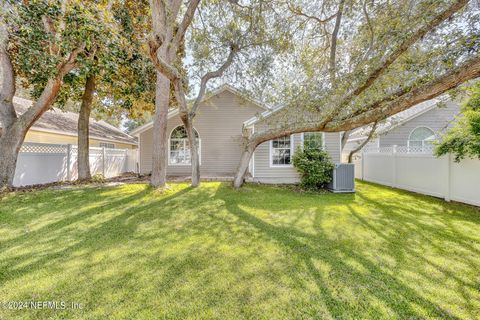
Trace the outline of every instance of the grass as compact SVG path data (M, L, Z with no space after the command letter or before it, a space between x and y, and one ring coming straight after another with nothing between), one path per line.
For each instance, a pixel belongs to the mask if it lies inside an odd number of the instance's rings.
M228 184L211 182L193 190L185 184L173 184L167 193L161 194L142 184L111 187L64 190L48 190L8 196L0 201L0 301L58 301L82 303L82 309L36 309L10 310L0 306L0 319L62 319L67 318L104 319L293 319L364 318L377 319L433 318L480 319L480 209L366 183L357 183L357 194L302 193L274 186L248 185L240 191L233 191Z

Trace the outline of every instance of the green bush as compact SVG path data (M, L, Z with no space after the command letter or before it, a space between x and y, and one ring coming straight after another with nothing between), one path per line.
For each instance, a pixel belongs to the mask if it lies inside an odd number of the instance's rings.
M334 166L327 152L317 149L308 149L298 149L293 156L293 163L295 167L299 172L301 176L301 184L303 188L317 190L325 187L332 179L332 173Z
M91 181L94 183L102 183L106 182L106 181L105 177L101 174L96 174L91 177Z

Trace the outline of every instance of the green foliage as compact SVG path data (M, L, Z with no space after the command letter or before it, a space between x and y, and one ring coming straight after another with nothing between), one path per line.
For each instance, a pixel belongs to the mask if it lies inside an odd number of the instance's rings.
M74 50L84 48L78 56L76 63L78 67L75 72L64 78L65 83L72 85L78 80L76 76L87 73L93 66L92 54L101 45L110 42L114 35L114 29L111 24L111 17L103 11L103 7L95 2L88 3L73 1L67 3L57 0L48 1L35 0L16 3L9 20L11 32L11 55L17 74L22 78L24 87L32 88L31 95L35 98L39 96L48 80L57 76L59 66Z
M120 121L124 115L135 117L153 109L154 101L155 72L148 58L143 52L144 36L148 32L150 24L148 20L148 3L141 1L89 1L31 0L33 1L15 2L8 19L11 32L10 51L16 73L22 80L22 86L29 91L28 95L35 99L41 94L48 80L57 76L59 66L74 49L83 48L76 60L76 68L63 77L64 84L56 101L56 106L71 111L77 111L82 97L87 76L95 74L96 86L94 101L93 116Z
M457 119L456 124L443 135L442 140L436 147L435 152L436 156L444 155L448 153L453 153L455 162L458 162L467 157L480 159L480 81L478 81L469 89L470 93L470 96L463 106L461 115Z
M91 177L91 181L95 183L104 183L106 180L104 176L102 175L104 174L96 174Z
M332 170L334 169L334 165L331 160L327 152L323 150L314 148L306 148L303 150L297 149L293 157L293 163L295 167L301 174L301 186L307 189L320 189L325 187L332 179Z

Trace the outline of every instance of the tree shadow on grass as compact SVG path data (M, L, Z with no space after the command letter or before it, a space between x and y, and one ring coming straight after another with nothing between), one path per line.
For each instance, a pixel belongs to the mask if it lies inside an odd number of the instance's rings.
M58 260L66 261L77 252L83 252L85 257L130 240L139 223L146 223L153 219L168 219L170 211L165 207L166 203L191 191L193 189L188 187L166 196L159 195L159 199L132 206L128 206L157 192L149 186L138 192L124 196L116 197L114 201L109 201L104 205L94 205L89 209L84 210L80 209L73 214L68 215L64 218L6 241L0 242L0 247L3 252L12 251L11 257L0 260L0 285L6 282L43 268L56 264ZM93 226L86 225L84 231L69 227L84 223L94 216L104 215L110 213L106 219L97 225ZM32 247L40 248L32 255L31 250L21 255L15 252L15 248L30 248ZM104 202L109 195L102 195L102 192L97 192L93 204ZM72 198L70 191L64 191L70 194L69 200L76 205L84 200L82 194ZM65 242L65 238L74 239L73 244L56 250L57 244ZM161 214L155 215L148 211L155 208L163 208Z
M61 273L63 268L73 275L52 286L54 291L68 297L80 295L94 304L88 314L92 318L98 313L106 317L116 307L127 309L132 318L141 313L146 305L156 310L167 307L147 301L151 295L167 295L163 301L175 303L164 316L192 317L190 307L213 308L215 312L238 311L246 318L258 318L259 311L273 310L260 304L273 305L292 318L307 317L318 318L320 308L328 318L401 318L429 316L440 318L457 318L438 304L438 300L431 300L396 275L396 270L371 255L375 250L366 250L346 234L337 238L322 227L324 222L335 217L335 210L341 209L357 227L369 231L369 236L379 237L385 244L385 256L395 259L399 271L407 258L414 257L424 264L431 262L412 251L412 243L398 235L424 230L422 242L439 247L429 236L443 236L454 242L454 234L437 229L419 220L400 203L382 202L358 191L357 195L311 194L296 194L286 190L263 186L248 187L237 193L224 183L218 187L185 188L168 195L153 197L150 187L112 196L116 189L105 188L94 194L70 193L59 192L54 194L55 201L71 200L71 205L84 209L72 209L62 218L13 239L0 243L2 250L9 250L13 255L0 260L0 285L45 270L49 276ZM284 289L292 296L288 305L278 303ZM15 253L15 249L36 245L45 244L37 250ZM115 306L100 306L113 295ZM365 217L359 205L376 212ZM429 274L411 269L424 278L429 279ZM50 292L48 286L42 285L39 293ZM263 260L270 255L275 267ZM258 290L258 283L265 284L267 290ZM472 220L469 216L459 215L465 221ZM79 265L74 268L69 264L75 260ZM296 300L295 295L309 293ZM305 222L316 228L305 228ZM468 242L468 236L457 243ZM52 211L44 210L45 218ZM457 276L459 285L465 284ZM44 274L38 279L46 280Z
M424 297L395 276L393 272L388 272L382 264L362 254L358 249L355 244L347 241L336 241L319 231L315 234L305 233L294 227L274 225L249 213L244 208L259 208L266 209L262 204L242 199L236 202L232 202L227 199L225 203L227 210L241 221L256 228L260 234L281 245L297 260L303 262L317 286L318 292L332 317L348 318L357 317L362 314L375 317L387 317L371 301L379 301L394 313L387 316L401 318L421 316L418 309L422 309L424 313L432 317L457 319L447 310L443 309L437 304ZM347 291L350 289L360 296L355 304L346 303L339 294L343 290ZM385 235L382 231L363 220L363 225L385 239L389 244L399 240ZM333 276L321 272L314 264L319 261L328 265L335 271ZM352 198L345 198L350 200L345 202L352 215L359 217L348 203L353 202ZM320 209L317 215L317 220L321 220L322 212L321 198L319 198L319 205ZM361 269L352 267L352 261L360 265ZM342 288L331 287L331 283L338 283ZM223 193L220 189L216 197L223 198ZM409 251L407 246L400 249ZM384 209L389 210L395 209L390 207Z

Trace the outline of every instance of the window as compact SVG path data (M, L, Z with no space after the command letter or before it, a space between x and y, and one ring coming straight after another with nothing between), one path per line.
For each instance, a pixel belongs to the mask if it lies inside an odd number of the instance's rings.
M293 145L292 136L283 137L278 139L271 140L270 144L271 166L291 166L291 161L292 149Z
M169 165L191 165L190 148L187 136L187 133L184 126L178 126L170 133L169 144ZM199 154L201 154L200 149L200 140L198 137L198 133L195 129L194 131L197 142L197 145L199 149Z
M106 148L113 149L115 148L115 144L111 143L102 143L102 141L99 145L101 146L99 147L104 147Z
M430 129L426 127L418 127L413 130L410 134L408 142L408 149L412 148L419 149L423 151L427 146L427 148L433 146L433 142L435 141L436 137L434 132Z
M323 133L321 132L307 132L303 134L303 143L304 149L323 149Z

